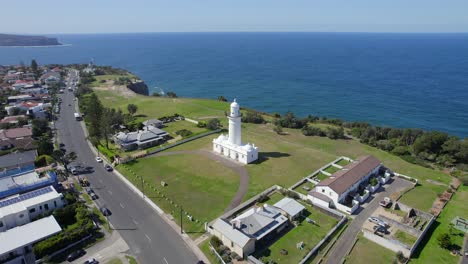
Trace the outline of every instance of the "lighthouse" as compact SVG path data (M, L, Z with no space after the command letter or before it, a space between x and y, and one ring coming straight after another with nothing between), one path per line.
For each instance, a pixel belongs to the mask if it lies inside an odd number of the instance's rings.
M240 107L235 98L234 100L230 105L230 110L227 116L229 124L229 128L228 135L223 134L213 140L213 151L218 154L241 163L246 164L250 163L258 159L258 147L251 143L243 144L241 134L241 118Z
M229 132L228 139L231 144L237 145L241 145L241 120L240 109L239 105L236 101L236 99L234 99L230 106L230 112L228 116L227 117L229 121Z

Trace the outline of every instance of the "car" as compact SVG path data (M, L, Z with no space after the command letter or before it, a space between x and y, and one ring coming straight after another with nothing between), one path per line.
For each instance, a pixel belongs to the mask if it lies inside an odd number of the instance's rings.
M377 225L373 227L374 232L378 233L387 234L390 232L384 227L380 225Z
M104 166L106 171L111 172L109 171L113 171L112 165L111 167L109 164L107 164Z
M87 260L83 263L86 264L98 264L99 262L94 258L92 258Z
M389 225L384 221L382 220L377 217L372 216L368 218L369 222L371 222L375 224L379 225L385 228Z
M90 195L91 199L94 200L98 199L98 197L93 191Z
M98 157L95 158L95 160L99 163L103 162L103 159L102 158L98 156Z
M107 208L105 207L101 207L103 208L100 208L101 213L105 216L107 216L111 215L111 211Z
M74 251L70 254L68 255L66 259L67 261L71 262L76 259L77 259L86 254L86 251L82 250L84 249L79 249L75 251Z
M85 187L85 190L87 194L91 195L91 194L95 192L89 187Z

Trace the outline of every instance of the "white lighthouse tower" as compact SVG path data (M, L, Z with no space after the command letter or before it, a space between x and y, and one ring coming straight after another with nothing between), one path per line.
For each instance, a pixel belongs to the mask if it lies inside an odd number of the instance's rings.
M241 138L241 116L239 104L234 100L230 106L230 111L227 117L229 121L229 131L228 136L225 135L221 135L213 140L213 151L217 153L221 154L226 157L233 159L241 163L246 164L250 163L258 159L258 148L253 144L248 143L243 145Z

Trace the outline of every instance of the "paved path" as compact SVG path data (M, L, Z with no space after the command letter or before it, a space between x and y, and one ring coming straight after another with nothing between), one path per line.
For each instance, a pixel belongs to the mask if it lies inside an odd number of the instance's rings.
M101 263L106 263L111 260L115 258L124 258L125 254L129 249L128 245L126 243L117 231L113 231L110 235L106 236L105 240L94 245L86 250L87 254L71 263L78 264L82 264L86 259L94 258Z
M384 186L380 188L379 192L373 194L369 199L373 199L363 205L359 213L355 217L347 228L338 240L332 252L328 256L325 263L328 264L336 264L341 263L342 260L346 255L350 249L356 237L361 230L363 224L372 214L379 206L379 201L385 197L389 197L393 193L401 191L413 185L414 184L406 180L400 178L394 177L393 182L389 185Z
M79 162L94 168L94 172L85 175L91 183L91 187L100 198L95 203L100 207L107 207L113 213L108 218L113 227L118 231L130 248L129 255L135 255L140 264L151 263L195 263L198 259L182 238L166 221L163 217L159 214L135 192L115 175L104 170L103 165L95 161L95 156L85 138L85 134L81 126L81 122L75 120L74 115L75 110L72 92L67 91L60 96L63 100L59 119L56 124L60 140L68 151L75 151L78 157L77 163Z
M203 155L213 160L220 162L224 166L236 172L240 176L240 180L239 187L235 196L231 201L229 205L225 210L226 212L234 208L239 205L242 201L248 189L249 181L249 176L246 168L242 165L227 159L210 151L206 150L187 150L185 151L171 151L161 152L148 156L165 156L186 154L190 154Z

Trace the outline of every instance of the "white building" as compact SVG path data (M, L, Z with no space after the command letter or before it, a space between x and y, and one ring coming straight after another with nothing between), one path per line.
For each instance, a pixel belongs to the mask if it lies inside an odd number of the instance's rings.
M369 178L377 175L382 165L381 161L372 156L365 156L359 158L331 175L326 179L317 184L308 194L308 198L313 204L317 204L322 206L336 208L347 213L352 213L359 207L359 203L352 198L359 189L360 184L367 183Z
M253 144L248 143L243 145L241 138L241 114L239 105L234 98L234 102L230 106L230 112L227 117L229 121L229 132L228 136L223 134L213 140L213 151L220 154L232 159L241 163L246 164L250 163L258 159L258 148Z
M22 194L10 196L4 199L0 200L0 233L10 229L30 223L35 218L41 214L49 212L57 208L63 207L64 203L63 195L59 193L51 186L42 188Z

